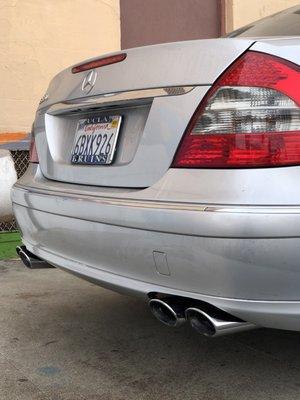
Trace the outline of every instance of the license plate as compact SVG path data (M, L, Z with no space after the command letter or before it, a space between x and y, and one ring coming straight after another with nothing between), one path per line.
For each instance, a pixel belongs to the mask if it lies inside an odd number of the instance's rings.
M71 163L76 164L99 165L106 165L112 163L115 151L122 118L121 116L101 116L97 117L83 118L78 121L74 144L72 150Z

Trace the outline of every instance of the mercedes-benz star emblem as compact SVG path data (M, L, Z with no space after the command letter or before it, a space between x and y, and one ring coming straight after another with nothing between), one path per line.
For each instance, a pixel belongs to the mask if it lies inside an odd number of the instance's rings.
M82 91L86 92L84 93L88 93L91 91L95 84L97 76L97 72L95 70L91 70L85 77L82 83Z

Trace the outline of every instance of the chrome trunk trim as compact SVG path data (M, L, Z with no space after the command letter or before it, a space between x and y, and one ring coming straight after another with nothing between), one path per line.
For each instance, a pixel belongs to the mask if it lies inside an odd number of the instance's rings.
M117 104L120 105L139 100L140 102L152 100L157 97L172 96L179 96L191 92L196 86L174 86L172 87L165 87L149 89L145 89L122 92L109 93L66 101L54 104L47 109L47 114L56 115L79 111L93 107L102 106L112 106Z

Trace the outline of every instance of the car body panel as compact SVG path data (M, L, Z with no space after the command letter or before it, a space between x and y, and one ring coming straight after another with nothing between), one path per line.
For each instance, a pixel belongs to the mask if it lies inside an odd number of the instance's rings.
M222 215L209 211L191 212L184 210L165 210L162 204L160 209L155 208L145 211L143 209L135 210L137 217L124 206L110 206L118 209L118 215L104 218L104 222L92 220L83 210L91 205L89 201L83 201L80 214L71 200L66 202L69 208L73 207L75 216L68 216L62 205L63 201L54 196L49 199L37 199L33 193L26 195L31 201L33 207L27 207L15 202L14 209L18 221L22 221L22 234L25 241L72 260L115 274L151 283L165 282L164 286L215 296L256 300L299 300L300 282L298 264L300 248L297 244L299 240L291 235L287 237L268 237L268 225L264 223L268 216L267 212L258 216L252 214L252 223L257 225L257 236L253 225L251 235L243 235L244 223L248 216L238 215L233 210ZM153 259L153 250L167 254L169 268L171 272L168 278L156 272ZM191 218L197 220L191 226L189 231L178 234L175 229L180 225L177 221L181 213L187 218L187 226ZM296 215L285 214L271 225L279 230L281 226L290 222ZM174 221L174 228L169 232L159 230L160 226L150 220L166 219L166 226ZM222 236L222 229L218 237L215 227L220 225L220 220L233 226ZM194 225L200 225L203 219L203 231L207 225L213 233L208 230L202 236L195 230ZM91 214L96 215L95 210L101 211L103 204L93 203ZM124 215L125 225L116 224L116 219L121 220L120 214ZM139 214L143 214L143 225L140 217L138 227L134 227ZM132 223L125 222L131 216ZM53 214L54 203L58 205ZM295 218L299 220L299 211ZM262 235L265 226L266 232Z
M48 249L52 252L108 272L158 284L161 277L153 271L154 265L152 254L154 250L167 253L172 277L167 278L171 288L197 291L202 294L229 297L269 300L298 300L300 280L290 279L293 274L298 275L298 254L293 248L298 241L299 231L300 207L294 209L282 207L274 209L266 207L246 209L226 206L212 207L208 205L152 200L138 202L124 198L117 202L115 197L86 195L64 192L48 192L22 186L22 180L14 187L13 198L15 214L22 228L23 239L33 245Z
M154 292L200 299L254 324L277 328L300 330L300 271L299 267L300 209L300 167L237 169L182 169L170 168L178 144L193 113L213 83L226 68L245 51L261 51L281 57L293 62L299 62L295 49L300 48L300 38L264 40L243 40L223 39L154 46L130 51L124 63L111 66L123 79L114 80L108 68L101 70L102 81L94 88L96 96L112 92L172 86L196 86L186 92L125 102L124 107L141 107L141 112L136 111L135 122L140 118L140 125L133 123L139 130L140 139L130 162L108 167L73 167L69 165L56 145L59 141L59 124L45 134L45 114L53 105L66 99L66 103L76 106L84 73L70 76L69 69L58 75L49 87L49 97L38 110L35 128L40 165L30 167L25 175L15 186L12 193L14 211L22 232L23 241L30 251L52 264L105 287L127 293L139 294L145 297ZM155 250L165 254L169 269L169 275L157 270L153 256ZM183 68L170 73L166 66L176 63ZM135 54L135 64L131 64L131 54ZM135 74L135 66L140 66L139 74ZM51 123L58 117L50 114ZM111 110L120 105L113 103Z
M254 44L251 49L257 51L263 52L277 56L292 62L298 65L300 64L300 60L299 43L300 39L295 37L291 37L289 38L278 38L258 40Z
M88 96L94 96L100 94L122 92L131 90L190 85L211 85L215 80L238 56L249 48L255 42L250 39L216 39L196 40L161 44L123 50L127 55L125 60L119 63L98 68L98 77L92 90ZM82 82L87 72L71 74L71 66L58 74L53 78L47 90L47 100L40 104L39 110L46 109L51 105L63 101L69 101L87 96L82 90ZM110 53L101 57L108 57L117 53ZM100 58L96 57L82 62L83 63Z
M34 127L37 147L40 157L41 168L45 177L66 182L101 186L124 187L144 187L153 185L168 169L180 140L191 117L210 86L233 61L250 47L253 41L244 39L213 39L211 40L199 40L164 44L126 50L127 58L119 63L94 69L98 76L92 89L87 95L82 89L82 83L90 71L72 74L70 68L57 75L52 81L47 92L47 100L42 103L37 113ZM83 166L71 164L71 148L77 121L89 112L93 115L123 115L123 120L119 137L121 143L117 144L116 160L112 166ZM167 88L168 96L157 96L135 99L131 99L131 93L140 89L156 89ZM104 95L113 101L113 94L127 92L128 98L109 105L97 104L98 96ZM61 102L74 107L58 115L55 106ZM132 145L131 158L124 156L125 147L121 145L123 141ZM196 87L191 91L182 95L178 93L187 86ZM149 108L147 113L142 115L139 111L146 103ZM89 102L88 109L77 105L84 100ZM142 132L135 127L141 117L143 128Z
M146 298L151 293L157 293L190 297L208 302L238 317L253 323L271 327L286 329L300 329L300 317L299 289L300 284L298 263L299 257L299 237L245 237L209 237L187 234L168 233L148 229L151 220L177 220L180 213L186 218L189 211L173 210L170 218L170 210L152 209L149 220L140 209L140 220L145 219L138 229L117 225L107 220L103 223L86 219L81 215L84 209L92 207L89 201L82 201L81 214L68 218L61 202L54 196L40 201L28 189L24 196L28 206L19 205L20 200L14 201L14 211L22 230L23 241L29 250L52 264L105 287L128 294L142 295ZM158 251L166 254L170 275L165 275L156 270L152 251ZM232 224L231 218L237 217L232 209L232 214L223 215L206 212L206 216L215 226L223 224ZM255 222L258 230L268 229L268 223L264 224L267 214L258 216L254 214L249 219L253 225L253 236L255 236ZM291 216L283 215L274 228L278 231L292 220ZM124 215L119 221L127 220L128 209L118 206L117 214ZM243 217L235 220L236 229L242 231L245 227ZM103 205L95 203L92 213L96 207L100 213ZM56 202L56 215L49 211ZM72 202L65 200L65 207L72 207ZM202 223L200 211L196 223ZM21 188L15 187L14 192L17 195Z
M173 180L173 191L167 184L167 179L162 184L156 184L157 192L154 187L143 189L119 189L114 191L109 188L100 189L93 187L68 184L46 180L42 175L40 169L32 165L29 171L18 182L12 195L13 202L26 207L73 218L138 229L144 229L167 233L182 234L209 237L256 238L277 237L281 238L300 236L299 205L264 205L260 206L222 203L216 204L197 201L195 196L194 202L187 201L176 193L177 184L187 180L186 176L177 181ZM157 213L160 209L164 211L164 218L157 218Z
M33 245L25 240L24 242L30 251L36 254L41 258L47 260L52 264L66 271L100 286L127 295L131 295L138 296L148 301L148 293L158 293L200 300L221 309L246 321L250 321L259 327L260 326L279 329L300 330L300 301L269 301L245 299L246 300L231 298L210 296L194 292L174 289L168 285L164 286L162 281L158 284L150 283L107 272L56 254L51 252L47 249Z
M45 135L45 114L38 115L35 124L36 141L41 160L40 164L44 176L50 179L73 183L102 186L125 187L143 187L150 186L162 177L169 167L179 142L188 123L200 101L208 90L209 86L200 86L183 95L160 97L154 98L149 106L151 110L141 116L141 111L134 116L132 111L146 106L136 103L127 105L124 111L120 106L104 111L100 109L94 114L122 115L126 124L121 126L120 139L133 144L134 148L130 150L132 157L128 161L122 162L126 148L120 141L117 145L119 153L115 163L110 166L83 166L71 164L71 150L74 139L74 132L77 123L69 125L70 117L47 115L46 122L47 133ZM141 118L142 131L137 128L139 118ZM132 125L135 130L131 140L128 136L132 133ZM130 118L135 119L131 125L127 124ZM53 136L52 131L56 130L57 134ZM58 151L50 151L52 147ZM65 153L62 149L68 149ZM66 124L62 123L67 119ZM61 124L61 128L56 127ZM64 131L64 126L68 127ZM64 157L59 155L64 153ZM51 147L49 145L51 139Z

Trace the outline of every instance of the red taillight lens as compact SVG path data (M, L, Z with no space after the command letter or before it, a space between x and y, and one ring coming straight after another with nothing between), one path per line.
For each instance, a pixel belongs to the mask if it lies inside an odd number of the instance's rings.
M29 162L34 163L39 163L38 155L37 152L35 143L35 139L33 134L31 134L31 139L29 153Z
M95 60L81 64L72 68L72 72L73 74L85 71L92 69L109 65L123 61L126 58L127 54L125 53L115 55L106 57Z
M173 161L172 167L195 168L237 168L268 167L300 164L300 67L277 57L255 52L247 52L238 60L221 76L208 93L191 120Z

